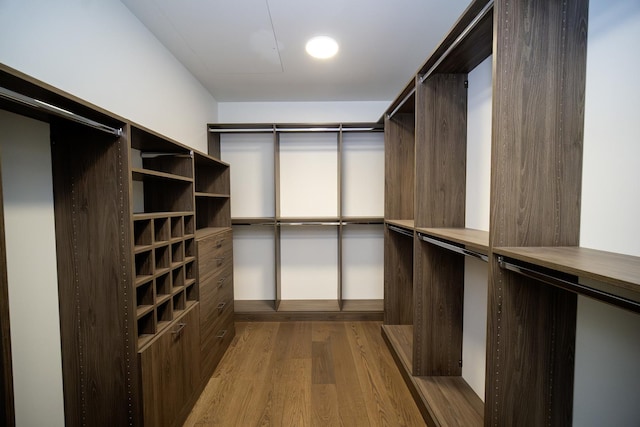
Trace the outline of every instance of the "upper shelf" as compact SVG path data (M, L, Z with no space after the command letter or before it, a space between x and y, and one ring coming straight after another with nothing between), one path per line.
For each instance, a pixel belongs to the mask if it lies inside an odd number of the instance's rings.
M489 251L489 232L475 229L463 228L416 228L416 231L430 236L464 245L468 249L476 251L486 255Z
M149 179L156 179L178 181L189 182L193 182L193 179L191 178L179 175L156 171L148 169L132 168L132 174L133 180L139 181L143 181Z
M636 311L640 310L640 257L626 255L579 247L500 247L492 249L494 253L513 260L522 261L534 267L540 267L580 278L579 282L567 282L567 278L560 278L570 290L592 296ZM548 275L547 271L541 273ZM628 304L630 300L632 307Z
M394 225L405 229L413 231L414 229L414 220L389 219L385 219L385 223L392 225Z

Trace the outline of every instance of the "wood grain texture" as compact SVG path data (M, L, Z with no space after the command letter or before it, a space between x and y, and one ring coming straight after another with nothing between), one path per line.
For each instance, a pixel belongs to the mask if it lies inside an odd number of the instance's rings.
M579 239L586 56L587 13L588 0L574 0L566 2L496 2L494 8L494 58L490 241L491 247L510 246L577 246ZM563 290L543 285L499 268L495 257L490 263L487 363L486 425L570 425L572 416L573 350L575 339L575 296Z
M414 309L413 376L461 376L463 315L464 275L464 256L416 239L414 247Z
M394 232L385 227L384 236L384 288L385 298L384 323L388 325L395 324L413 324L413 239Z
M493 261L490 265L489 306L494 308L489 312L488 323L487 354L490 361L486 379L486 425L572 425L573 372L577 297L573 293L550 286L542 286L538 282L501 269Z
M409 114L397 114L392 118L385 118L385 218L400 219L414 219L414 181L415 173L414 169L415 149L415 124L414 113Z
M416 228L417 231L427 235L464 245L467 248L483 254L488 254L489 248L489 234L487 231L465 228Z
M138 421L138 370L136 362L136 343L135 306L131 295L133 270L131 252L131 225L127 187L129 180L127 141L88 128L55 120L51 125L53 180L63 373L66 426L93 425L129 425Z
M10 427L15 426L15 413L13 384L12 361L9 307L6 247L4 221L4 214L2 184L1 173L0 176L0 335L0 401L3 403L0 407L0 424Z
M276 426L420 426L424 423L380 335L380 322L267 322L263 323L239 323L237 335L186 422L185 426L271 425Z
M451 74L449 75L435 75L417 87L416 140L416 202L415 227L464 227L465 215L467 99L466 74Z
M139 354L143 398L143 426L168 427L181 425L183 421L180 416L185 413L185 408L200 383L199 330L199 305L196 304L154 340L152 344Z
M413 330L412 326L396 325L383 325L382 334L411 393L426 423L431 426L479 426L483 424L484 408L483 402L461 376L415 376L411 374L413 347Z

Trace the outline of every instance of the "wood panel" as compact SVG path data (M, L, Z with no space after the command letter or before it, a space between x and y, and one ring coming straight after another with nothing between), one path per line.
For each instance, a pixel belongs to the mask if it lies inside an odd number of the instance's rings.
M181 425L183 420L180 415L186 415L185 407L200 383L199 326L199 304L196 304L189 310L168 329L157 338L152 344L139 354L143 395L143 407L144 421L143 425L151 427L171 427Z
M1 173L0 176L0 335L0 401L2 401L0 408L0 424L10 427L15 426L15 414L13 385L12 362L9 307L6 248L4 222L4 214L2 184Z
M393 324L413 324L413 238L391 231L385 226L384 251L384 290L385 294L384 303L384 323L388 325Z
M572 415L574 358L577 297L573 293L550 286L541 286L540 283L501 269L493 262L490 266L490 273L493 278L489 286L489 307L494 307L488 319L487 355L490 359L486 380L486 398L487 418L484 425L571 425Z
M414 316L413 375L420 376L461 376L463 315L464 275L464 256L415 239Z
M138 421L138 388L136 356L135 308L131 298L133 266L130 252L132 248L127 190L129 179L127 139L112 136L74 124L54 120L51 125L53 180L63 373L66 426L70 427L84 425L129 425Z
M467 101L466 74L451 74L449 75L434 75L417 87L416 98L417 111L416 116L416 204L415 227L464 227L465 215Z
M566 2L496 2L494 11L495 37L494 60L490 246L577 246L579 237L586 58L587 0L573 0ZM576 295L500 270L494 258L490 263L487 370L486 425L571 425L574 351Z
M414 138L415 132L415 126L414 113L409 114L397 114L391 118L385 118L385 211L384 215L386 219L414 219L414 176L415 142Z

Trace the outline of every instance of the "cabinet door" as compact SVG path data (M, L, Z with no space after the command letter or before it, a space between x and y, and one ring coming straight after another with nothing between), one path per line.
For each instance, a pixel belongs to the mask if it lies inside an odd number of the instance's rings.
M142 379L143 407L144 425L150 427L159 427L180 425L190 409L185 407L191 400L200 380L200 357L199 304L197 304L166 330L148 347L139 353Z

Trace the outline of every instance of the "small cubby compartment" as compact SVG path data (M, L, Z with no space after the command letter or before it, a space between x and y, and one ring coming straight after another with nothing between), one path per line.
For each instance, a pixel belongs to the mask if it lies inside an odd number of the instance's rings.
M155 249L155 263L156 271L160 271L166 269L170 267L170 255L168 246L162 246Z
M193 238L189 238L184 240L184 250L185 260L189 260L191 258L195 257L196 252L195 251L195 241Z
M192 215L185 215L184 218L184 235L186 236L190 236L195 234L195 223L194 216Z
M134 245L137 247L142 247L147 246L152 244L153 240L153 235L152 224L150 219L142 219L134 221Z
M184 310L186 307L185 293L184 292L180 292L173 296L173 311L176 312Z
M144 338L148 338L156 333L156 328L154 320L154 315L153 311L152 311L140 317L137 321L137 334L140 341Z
M171 265L174 266L183 262L184 260L184 244L181 240L180 242L172 243L171 246Z
M195 282L188 286L187 287L185 292L187 304L192 303L196 301L198 301L198 288Z
M153 281L151 280L136 286L136 304L138 311L143 310L147 307L151 307L154 303L153 290Z
M182 216L175 216L177 217L172 217L170 218L171 224L171 239L175 239L182 238L184 235L183 218Z
M180 289L184 287L185 283L185 275L184 266L180 266L180 267L173 269L171 273L172 277L172 291L174 292L178 289Z
M171 277L169 273L166 273L159 276L155 279L156 295L156 304L163 300L162 299L171 294Z
M153 259L152 250L145 251L135 254L135 265L136 281L144 280L148 276L153 275Z
M170 226L169 219L164 217L159 218L154 218L154 242L158 243L161 242L165 242L169 240L170 236Z
M168 300L158 305L156 309L157 327L157 332L159 332L167 326L173 320L172 305L172 301L170 297Z
M191 261L186 263L185 263L184 267L185 279L185 284L188 285L192 283L195 283L196 277L195 261Z

